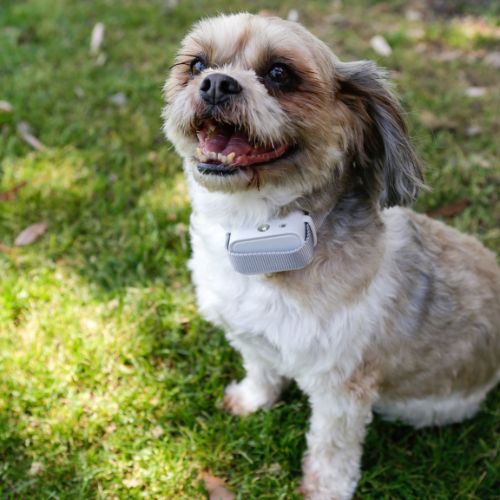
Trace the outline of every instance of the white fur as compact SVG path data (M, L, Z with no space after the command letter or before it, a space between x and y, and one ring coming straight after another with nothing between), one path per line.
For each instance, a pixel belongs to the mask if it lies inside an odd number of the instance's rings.
M479 409L481 403L492 388L497 384L500 379L500 370L496 378L489 384L483 388L470 394L455 393L447 397L431 397L420 399L413 399L393 401L380 399L374 406L374 410L388 420L401 420L417 428L429 426L440 426L454 423L458 423L475 415Z

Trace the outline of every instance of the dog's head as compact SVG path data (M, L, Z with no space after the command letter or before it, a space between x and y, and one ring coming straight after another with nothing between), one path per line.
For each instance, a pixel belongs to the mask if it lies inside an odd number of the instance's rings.
M330 186L339 193L348 187L361 186L372 199L378 198L383 205L405 204L413 199L422 183L420 166L410 144L401 111L384 78L384 74L371 62L341 63L327 46L298 24L275 18L238 14L200 21L184 40L166 84L165 130L180 154L188 160L186 164L196 181L209 189L230 192L276 186L289 187L304 195Z

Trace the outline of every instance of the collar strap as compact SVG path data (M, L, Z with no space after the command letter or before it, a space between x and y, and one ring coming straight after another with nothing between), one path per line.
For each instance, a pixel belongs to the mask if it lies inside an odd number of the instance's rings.
M329 212L324 213L317 216L311 216L301 211L294 211L284 217L273 219L264 224L256 226L237 229L226 234L226 247L231 264L237 272L248 275L271 273L301 269L305 267L312 261L315 247L317 243L317 232L325 220Z

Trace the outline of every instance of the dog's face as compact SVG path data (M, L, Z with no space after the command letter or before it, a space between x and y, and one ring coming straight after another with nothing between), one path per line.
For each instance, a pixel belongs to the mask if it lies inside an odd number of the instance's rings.
M286 186L303 195L328 187L340 192L354 185L363 185L370 196L379 198L383 204L403 203L411 200L416 193L421 179L418 163L411 149L397 103L386 86L380 73L371 62L341 63L324 44L298 24L275 18L238 14L201 21L184 40L165 88L167 103L165 113L167 134L183 157L195 180L210 190L235 191L277 186Z

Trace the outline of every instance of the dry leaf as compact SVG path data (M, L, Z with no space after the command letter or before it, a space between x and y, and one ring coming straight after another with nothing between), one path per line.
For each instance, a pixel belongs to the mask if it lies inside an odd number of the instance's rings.
M465 94L470 97L476 98L478 97L482 97L486 94L487 90L485 87L484 87L470 86L472 87L468 87L465 91Z
M106 431L109 435L110 434L116 431L117 428L115 424L113 423L112 423L106 427Z
M133 478L129 479L127 479L123 480L123 484L128 488L133 488L137 487L141 485L141 481L137 479Z
M480 125L476 125L475 124L468 126L466 129L466 135L469 137L473 137L481 134L482 132L482 128Z
M26 246L31 244L35 242L46 232L48 228L48 224L45 222L40 222L29 226L20 233L16 238L14 244L16 246Z
M37 150L40 151L46 150L46 146L39 141L31 132L31 129L28 123L24 122L19 122L17 125L17 129L18 133L23 140L32 147Z
M265 17L272 17L277 15L277 13L271 10L267 9L263 9L258 12L257 15Z
M44 468L44 465L40 462L33 462L28 472L29 475L32 476L36 476L43 472Z
M126 95L122 92L119 92L109 97L109 101L113 104L119 107L124 107L127 103L127 99Z
M457 128L458 124L454 121L445 117L439 117L435 115L435 114L428 110L423 110L419 115L419 121L427 128L431 130L453 130Z
M282 470L281 465L278 463L272 463L268 468L268 473L273 474L277 474L281 472Z
M11 201L16 199L17 197L17 193L27 184L26 181L24 181L17 184L8 190L3 192L0 192L0 202Z
M461 199L443 206L435 210L427 213L430 217L451 217L460 214L466 207L470 205L470 200L466 199Z
M105 27L102 22L97 22L92 31L90 45L90 50L91 54L97 54L102 44L104 39Z
M487 54L484 58L484 62L489 65L494 67L500 69L500 52L492 52Z
M298 22L299 20L299 14L298 10L294 9L292 9L288 12L287 19L290 21L294 22Z
M179 0L165 0L164 5L164 10L167 12L169 12L173 10L178 6L179 2Z
M0 112L7 113L11 113L13 110L14 109L12 105L8 101L0 100Z
M384 37L380 35L373 36L370 41L371 48L378 54L387 57L392 54L392 50L390 46Z
M154 438L158 439L163 436L165 431L164 430L161 426L158 425L154 427L151 432Z
M405 11L405 15L406 19L413 22L420 21L421 21L423 16L421 12L417 10L409 8Z
M188 227L183 223L179 223L175 225L175 234L179 237L183 237L187 234L188 230Z
M80 86L76 86L75 88L74 86L74 92L76 96L80 99L81 99L85 97L85 91Z
M6 245L5 245L0 242L0 252L3 253L11 253L13 250L14 249L10 247Z
M445 49L435 53L431 54L434 59L438 61L445 62L449 62L457 60L464 56L464 52L459 49Z
M104 66L107 60L107 59L106 55L102 52L100 53L99 53L95 60L94 64L97 66Z
M222 479L212 475L205 471L201 473L201 478L204 483L204 486L207 491L209 495L209 500L233 500L235 497L234 493L233 493L226 488L225 481Z

